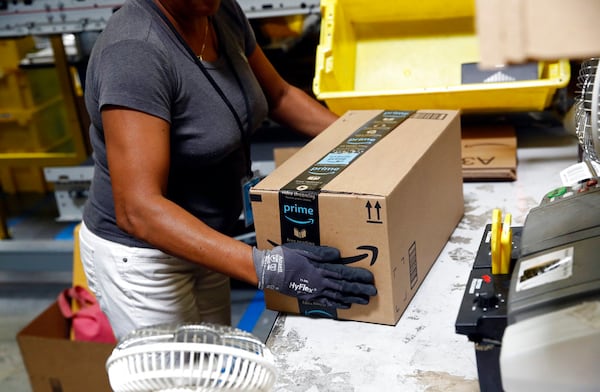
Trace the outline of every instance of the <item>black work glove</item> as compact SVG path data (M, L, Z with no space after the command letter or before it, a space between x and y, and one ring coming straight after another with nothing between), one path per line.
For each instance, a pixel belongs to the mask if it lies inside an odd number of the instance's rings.
M375 296L377 291L373 283L374 279L373 275L369 270L340 264L340 253L338 249L326 246L317 246L301 243L289 243L266 250L253 249L253 259L259 283L259 289L271 289L289 296L327 306L345 309L349 308L352 303L367 304L371 296Z

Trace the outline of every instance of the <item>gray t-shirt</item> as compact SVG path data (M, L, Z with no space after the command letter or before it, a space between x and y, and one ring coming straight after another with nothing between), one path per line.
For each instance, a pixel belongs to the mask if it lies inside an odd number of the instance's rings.
M246 154L240 129L233 114L203 73L188 50L166 24L150 0L127 0L111 18L93 48L87 70L85 100L91 121L90 138L93 151L94 175L83 217L86 226L94 233L103 238L130 246L145 247L150 246L117 228L100 111L104 105L118 105L141 111L162 118L170 123L170 148L171 158L167 197L215 229L229 234L241 214L241 180L248 171ZM221 7L212 20L219 39L220 58L214 63L203 63L239 116L247 135L258 127L267 115L267 101L246 60L257 46L253 32L243 12L235 0L222 0Z

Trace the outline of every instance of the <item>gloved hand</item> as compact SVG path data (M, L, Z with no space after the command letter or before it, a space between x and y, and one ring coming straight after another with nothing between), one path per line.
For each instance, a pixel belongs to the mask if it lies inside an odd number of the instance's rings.
M345 309L349 308L352 303L367 304L371 296L375 296L377 291L373 283L374 279L373 274L367 269L338 264L340 259L340 253L338 249L326 246L317 246L301 243L288 243L269 250L260 250L253 247L253 259L259 283L259 289L271 289L284 294L327 306Z

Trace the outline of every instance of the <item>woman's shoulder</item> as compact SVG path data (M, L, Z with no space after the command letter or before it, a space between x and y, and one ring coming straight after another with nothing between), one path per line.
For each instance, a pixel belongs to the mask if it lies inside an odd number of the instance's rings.
M164 40L160 36L160 23L157 23L156 18L150 7L148 0L127 0L123 4L110 18L105 28L100 35L93 48L98 52L111 53L118 55L124 55L129 58L140 53L150 56L168 57L164 47Z
M148 37L148 33L153 23L153 19L150 11L144 3L145 0L140 1L136 0L126 0L120 8L115 11L108 21L105 28L102 33L106 40L113 41L117 41L121 39L144 39Z

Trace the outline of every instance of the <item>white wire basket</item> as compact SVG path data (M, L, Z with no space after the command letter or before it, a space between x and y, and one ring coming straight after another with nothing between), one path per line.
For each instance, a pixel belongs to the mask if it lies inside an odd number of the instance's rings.
M138 329L122 339L113 351L106 364L111 387L116 392L175 392L194 391L198 392L219 391L269 391L275 382L276 374L274 359L267 347L253 335L239 329L215 324L196 324L163 325Z

